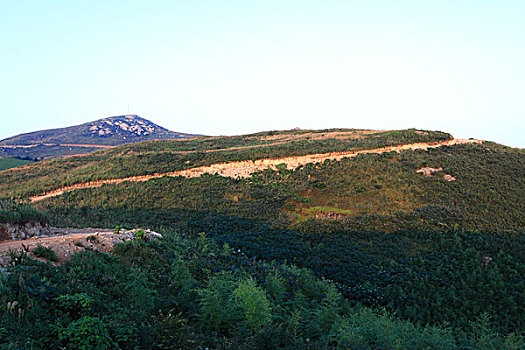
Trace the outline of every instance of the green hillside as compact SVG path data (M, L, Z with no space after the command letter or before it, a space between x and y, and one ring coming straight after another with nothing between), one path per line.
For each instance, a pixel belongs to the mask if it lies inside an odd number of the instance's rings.
M222 162L259 159L311 154L369 149L409 143L442 141L452 139L449 134L438 132L426 132L415 130L407 130L380 132L338 129L317 131L270 132L234 137L206 137L194 139L171 141L156 141L125 145L81 156L36 163L22 173L15 171L0 172L0 196L20 196L37 195L43 192L66 186L90 181L169 172Z
M32 162L33 161L14 158L0 158L0 171L4 170L21 166L32 163Z
M310 270L251 258L225 244L221 246L203 235L184 237L173 234L161 240L145 241L140 239L120 245L114 255L86 251L75 255L68 264L56 267L29 259L24 253L12 253L9 274L0 274L1 305L0 310L0 344L7 349L313 349L478 349L492 348L519 349L525 345L523 337L516 332L503 336L493 331L487 314L473 319L468 333L458 332L447 326L418 325L398 318L382 309L376 310L361 306L355 306L339 292L334 284L324 279L316 278Z
M502 148L493 144L461 145L433 149L426 151L410 151L360 155L354 158L306 165L293 170L268 170L257 173L246 179L236 179L207 175L200 178L166 177L145 182L128 182L118 185L105 185L99 188L77 190L48 201L47 205L59 208L73 207L133 207L158 210L177 209L195 209L250 219L259 218L281 227L303 231L316 231L320 225L328 230L378 230L384 232L393 232L402 230L439 231L460 230L520 234L525 227L525 202L522 195L525 190L525 151ZM441 167L444 169L431 178L416 172L425 166ZM445 173L454 175L457 181L450 182L442 178Z
M241 179L211 175L196 177L162 177L143 182L125 182L75 190L34 204L48 216L51 225L66 227L139 227L155 229L166 236L159 241L129 243L118 248L116 257L90 253L78 255L68 264L54 268L27 261L0 284L7 296L2 301L25 300L25 305L38 305L18 325L6 310L0 327L16 347L29 337L22 334L31 328L29 339L51 348L79 346L73 335L81 327L97 328L98 340L124 348L185 348L207 348L475 349L519 349L524 347L525 303L525 151L485 142L476 144L459 144L424 150L361 154L352 158L305 164L294 169L263 170ZM146 142L109 149L86 156L42 162L23 169L0 172L0 194L24 197L88 181L162 173L215 163L380 148L386 146L450 140L450 134L412 130L378 132L336 129L332 130L271 132L234 137L203 138L196 140ZM44 298L32 290L47 290ZM36 330L34 324L54 325ZM21 278L32 287L19 287ZM73 300L87 298L84 306ZM126 286L125 294L117 286Z
M167 177L142 183L128 183L70 192L45 203L57 225L96 225L104 227L141 225L163 229L174 228L182 232L203 232L255 256L270 260L286 261L313 269L317 274L338 282L343 293L352 300L370 306L384 306L414 321L427 322L445 322L464 328L484 310L492 314L498 329L505 331L517 330L525 326L525 319L519 316L523 310L523 279L518 277L525 272L524 200L522 195L525 191L525 158L522 151L502 148L496 145L480 146L465 145L426 151L365 155L352 159L302 167L296 170L266 171L247 179L239 180L210 175L192 179ZM416 172L421 166L439 166L456 177L457 181L449 182L438 176L426 177ZM486 255L494 262L485 269L481 264ZM470 285L464 283L467 275L475 281ZM336 219L330 219L330 213L340 214ZM498 296L488 300L487 295Z

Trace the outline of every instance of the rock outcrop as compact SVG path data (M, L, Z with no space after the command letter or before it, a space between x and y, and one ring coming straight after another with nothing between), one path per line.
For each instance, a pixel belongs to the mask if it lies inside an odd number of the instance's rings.
M29 223L20 224L0 223L0 241L11 240L25 239L33 237L40 237L49 234L50 230L48 226L44 224L38 223L33 223L29 222Z
M443 172L443 168L441 167L437 168L425 167L420 169L416 170L417 173L422 173L424 176L429 177L433 177L435 173ZM450 182L452 181L456 181L457 179L451 175L449 174L443 174L443 179Z

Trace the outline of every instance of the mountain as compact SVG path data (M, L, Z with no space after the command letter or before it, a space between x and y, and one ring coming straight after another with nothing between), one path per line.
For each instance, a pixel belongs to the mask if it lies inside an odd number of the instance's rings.
M0 156L39 159L47 159L70 155L83 154L109 147L130 143L152 140L178 139L198 136L170 131L148 120L135 115L126 115L106 118L83 124L69 127L32 132L11 137L0 141Z
M181 348L292 348L515 349L525 348L525 303L523 291L525 271L525 150L474 139L459 140L444 132L423 130L381 130L331 129L272 131L236 136L142 142L122 145L84 156L54 159L0 172L0 197L19 199L21 206L6 202L3 216L14 222L41 215L28 209L29 201L54 227L149 228L165 235L161 241L144 242L141 238L115 248L114 255L97 253L88 242L78 242L72 249L79 252L65 266L42 266L19 258L23 267L9 270L11 274L0 286L8 301L16 300L31 313L23 322L13 322L17 313L8 313L0 328L17 327L12 333L4 332L15 348L22 347L19 334L29 334L50 348L75 347L53 333L72 334L84 326L104 333L98 339L112 339L121 348L151 348L153 344L175 344ZM48 325L41 332L33 326L38 324ZM49 290L46 298L34 291ZM85 298L86 308L75 300Z

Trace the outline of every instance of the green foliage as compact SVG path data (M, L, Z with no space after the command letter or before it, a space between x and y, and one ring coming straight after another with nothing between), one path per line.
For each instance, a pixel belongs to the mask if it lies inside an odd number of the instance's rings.
M504 337L499 336L492 328L491 323L491 316L485 312L471 322L472 331L471 332L472 337L470 341L472 348L479 349L521 349L525 348L525 336L522 330L521 334L513 332Z
M257 286L255 281L251 278L239 282L237 288L232 292L233 299L239 306L242 310L242 313L248 328L255 330L259 329L271 321L271 312L270 303L265 295L265 291Z
M18 167L32 163L34 163L32 161L28 160L13 158L0 158L0 171L5 170L11 168Z
M68 294L59 296L55 298L58 308L63 312L70 315L74 318L79 315L86 311L91 305L93 301L92 297L85 293L79 293L72 295Z
M10 199L4 199L0 198L0 223L22 224L30 222L38 222L43 223L47 222L47 216L44 212L37 210L30 205L26 203L20 202Z
M107 349L118 348L116 344L110 338L106 327L100 318L85 316L73 322L66 327L59 330L58 334L61 342L68 349L80 349L85 350L92 349L103 350Z
M146 235L145 231L141 229L142 230L138 230L134 233L134 237L135 239L141 241L139 240L144 240L146 236Z
M159 311L159 314L153 317L154 320L153 327L156 333L156 341L154 345L155 347L169 349L193 349L197 348L196 336L192 329L188 319L183 316L181 312L177 313L175 309L173 309L166 312Z
M450 329L434 327L417 328L414 324L396 319L389 315L385 312L377 313L367 309L361 309L348 317L344 317L341 322L333 329L332 336L333 342L336 347L342 349L396 349L400 350L407 349L454 349L459 348Z
M58 258L56 254L51 248L42 246L43 245L38 244L37 247L32 250L32 253L37 257L43 258L49 261L53 262L57 262Z
M265 282L265 288L271 298L276 301L282 301L283 296L286 292L286 288L284 279L277 273L273 274L269 273L267 276Z
M232 293L236 285L234 276L229 273L224 273L220 275L210 279L206 287L198 291L200 296L200 304L202 308L202 319L204 324L217 331L226 330L230 329L238 317L238 308L232 299Z
M474 349L481 345L498 349L519 349L523 344L522 334L514 333L504 336L491 328L493 324L485 317L478 320L472 318L467 330L462 332L445 325L423 326L395 317L387 311L376 311L360 306L354 306L336 289L336 284L318 278L307 269L250 258L237 250L227 249L201 233L184 237L172 234L160 240L145 241L140 244L126 243L117 247L117 256L87 252L78 253L64 266L55 266L28 262L9 269L9 274L0 274L0 328L3 336L0 340L0 347L5 348L135 349L143 348L193 349L198 347L223 349L230 348L266 349L325 348Z

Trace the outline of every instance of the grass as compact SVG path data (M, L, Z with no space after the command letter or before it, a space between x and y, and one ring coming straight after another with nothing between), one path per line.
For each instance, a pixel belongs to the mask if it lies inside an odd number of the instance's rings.
M341 217L352 216L356 214L356 210L352 210L344 209L339 208L330 206L314 206L312 207L304 208L298 207L293 214L295 218L295 222L299 223L312 219L316 218L320 219L324 218L333 219L339 218Z
M16 167L22 166L28 164L33 163L33 161L14 158L0 158L0 171Z

